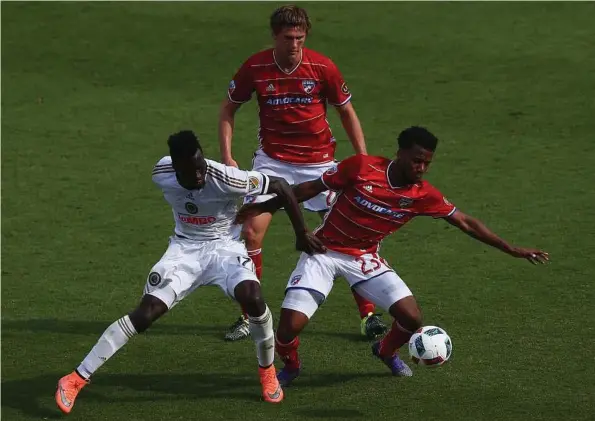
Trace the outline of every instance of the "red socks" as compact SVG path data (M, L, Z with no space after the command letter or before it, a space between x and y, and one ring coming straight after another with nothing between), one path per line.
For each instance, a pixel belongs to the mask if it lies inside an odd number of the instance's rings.
M352 293L356 302L358 306L359 312L362 319L370 313L374 313L375 309L375 305L361 296L352 288Z
M259 280L261 279L262 271L262 255L261 250L263 249L258 249L254 250L250 250L248 251L248 255L251 259L252 260L255 267L255 272ZM244 316L244 317L248 318L248 315L244 308L242 308L242 312Z
M262 275L262 249L257 249L255 250L250 250L248 251L248 255L252 260L255 266L255 271L258 279L260 280Z
M284 363L287 368L292 371L296 370L300 368L300 362L298 352L297 350L300 342L299 337L295 337L290 343L284 344L280 343L275 335L275 345L276 351L279 356Z
M382 357L388 357L394 355L402 345L408 342L411 337L413 333L403 328L394 320L391 328L385 337L381 340L380 345L380 352L379 352Z

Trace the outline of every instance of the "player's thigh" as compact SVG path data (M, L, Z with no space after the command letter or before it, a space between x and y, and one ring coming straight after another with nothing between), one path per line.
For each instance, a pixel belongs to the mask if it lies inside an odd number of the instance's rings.
M252 170L260 172L267 175L283 178L290 184L295 184L293 166L274 159L265 154L263 151L259 150L254 155ZM248 196L244 199L244 203L258 203L263 202L275 196L276 195L270 195Z
M301 289L297 288L287 289L281 308L300 313L310 320L314 314L325 300L325 296L314 290ZM304 324L297 321L290 320L289 322L283 324L298 325ZM297 330L301 330L301 326L293 326L291 330L295 331ZM299 319L300 317L294 318Z
M358 294L387 311L388 311L393 304L406 297L412 296L412 293L406 284L386 262L386 261L376 254L367 254L357 257L341 254L340 258L336 259L340 262L340 270L341 274L358 293Z
M318 254L310 255L302 253L296 267L290 276L285 292L286 294L282 307L301 312L305 314L310 318L314 313L320 304L328 297L333 286L334 280L337 275L337 270L332 258L328 258L326 254ZM301 293L295 294L291 292L300 290L309 292L308 294Z
M304 166L296 167L294 174L295 184L303 183L309 181L315 180L321 177L323 173L332 168L336 167L336 163L332 162L324 165ZM317 212L328 210L332 204L336 196L334 192L327 190L304 202L303 205L306 210Z
M378 276L368 280L363 280L353 286L357 293L386 311L390 311L392 306L400 302L404 303L410 301L413 297L412 293L404 281L393 271L389 271L383 273Z
M147 278L143 293L154 296L165 303L169 310L200 285L201 275L204 269L208 264L209 256L204 254L200 247L198 247L190 241L171 236L168 248L162 257L152 268Z
M229 298L236 299L234 292L237 286L244 281L253 281L259 284L259 281L255 273L255 268L252 259L248 256L246 248L242 242L236 241L228 241L213 251L212 258L209 265L204 274L204 285L215 286L219 287Z

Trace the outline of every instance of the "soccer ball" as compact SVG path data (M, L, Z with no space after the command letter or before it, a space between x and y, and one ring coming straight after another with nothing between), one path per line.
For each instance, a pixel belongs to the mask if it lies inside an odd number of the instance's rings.
M430 367L438 367L445 363L450 357L452 353L452 342L446 331L439 327L435 326L425 326L418 329L412 336L409 341L409 353L411 358L414 363Z

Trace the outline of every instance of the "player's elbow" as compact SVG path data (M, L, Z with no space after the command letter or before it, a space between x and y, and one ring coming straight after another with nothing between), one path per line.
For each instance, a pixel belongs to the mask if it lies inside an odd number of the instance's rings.
M222 103L220 108L219 117L220 121L226 121L233 120L235 113L237 110L237 104L236 104L232 102L227 99L225 99Z
M291 189L289 183L285 179L277 177L273 178L269 177L270 179L269 192L280 196L285 199L291 194Z

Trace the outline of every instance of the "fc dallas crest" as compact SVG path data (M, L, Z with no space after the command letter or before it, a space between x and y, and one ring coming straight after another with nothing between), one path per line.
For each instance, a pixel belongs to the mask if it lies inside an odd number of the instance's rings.
M307 94L311 93L314 88L316 84L317 83L313 80L303 80L302 83L302 87L306 94L307 92Z

